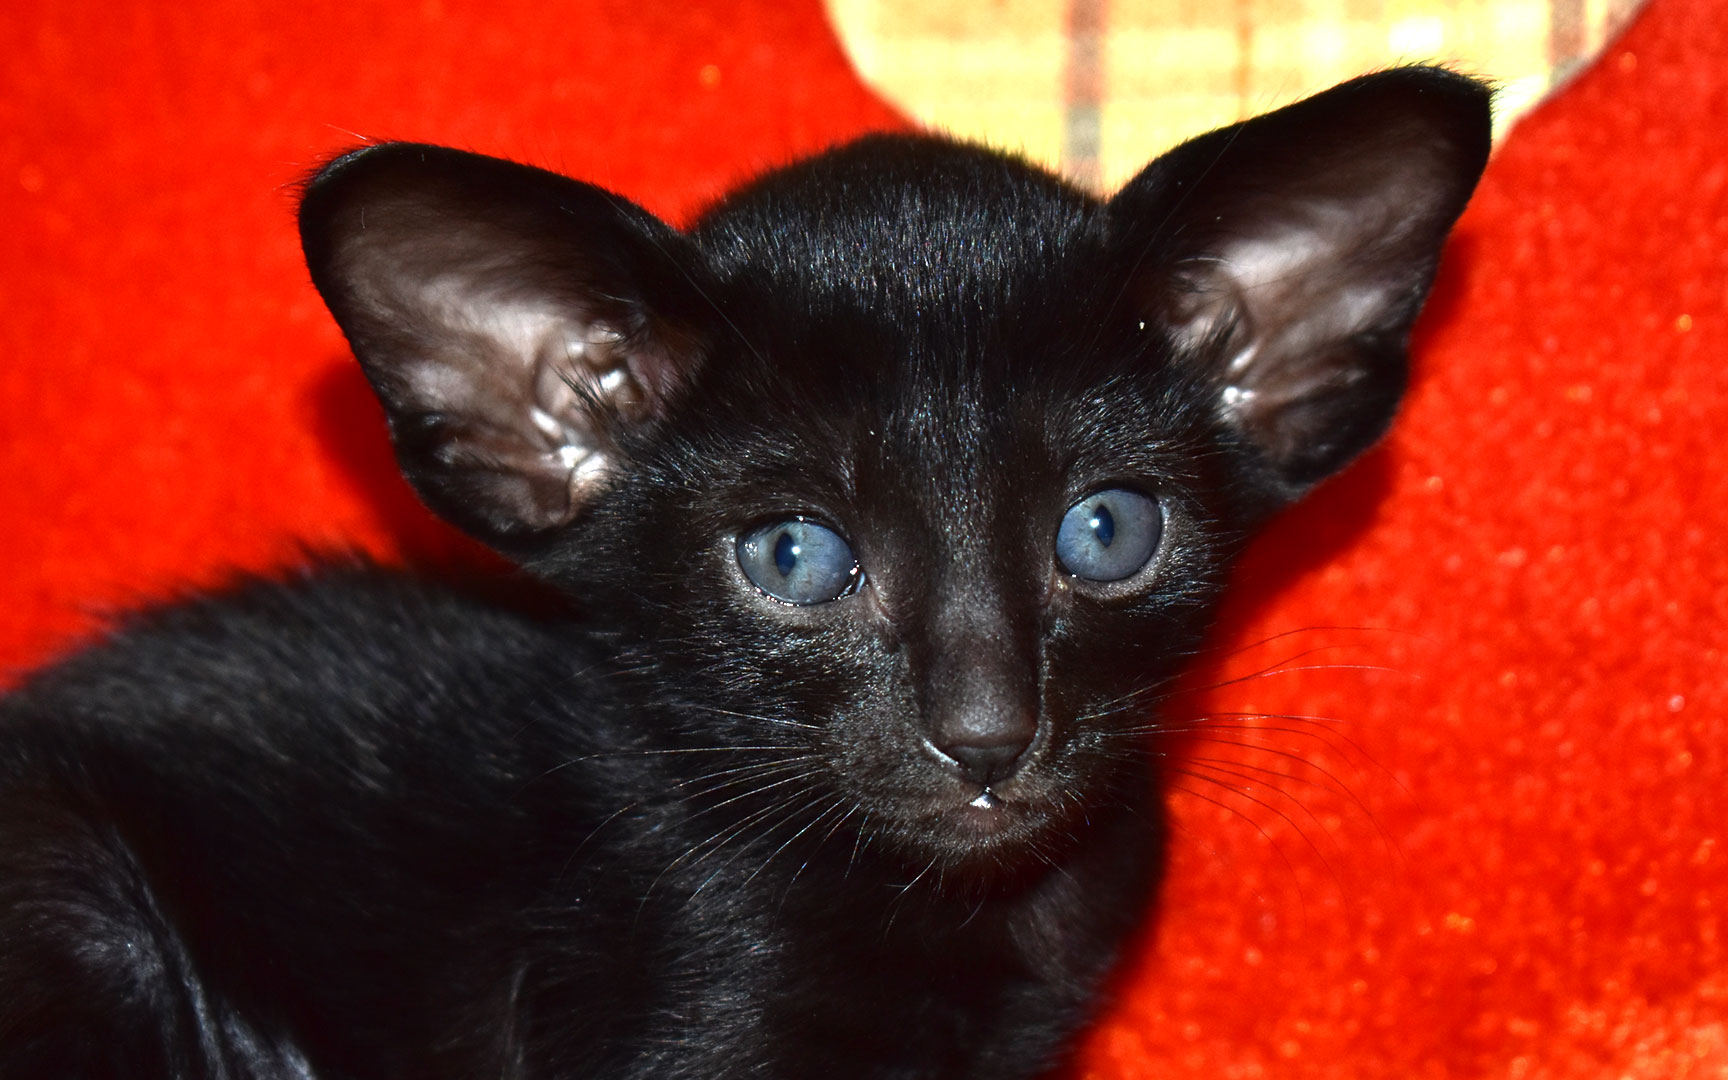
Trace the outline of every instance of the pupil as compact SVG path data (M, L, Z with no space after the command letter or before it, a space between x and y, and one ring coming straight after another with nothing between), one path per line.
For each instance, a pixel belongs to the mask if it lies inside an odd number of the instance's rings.
M1113 516L1105 505L1100 504L1095 507L1093 516L1089 524L1101 545L1108 548L1113 541L1115 529Z
M782 531L776 541L774 551L774 559L776 568L783 577L790 575L795 567L800 552L799 547L788 532Z

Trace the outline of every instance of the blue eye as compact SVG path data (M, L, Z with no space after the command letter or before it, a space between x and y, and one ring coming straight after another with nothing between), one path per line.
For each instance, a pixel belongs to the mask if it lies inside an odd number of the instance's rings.
M850 546L839 534L826 527L807 520L797 519L774 524L746 534L737 541L737 558L742 571L755 586L773 598L795 605L810 605L835 600L854 591L862 573Z
M1069 573L1089 581L1110 582L1128 578L1145 566L1157 549L1162 533L1162 514L1157 500L1127 489L1110 489L1094 493L1072 506L1063 517L1056 540L1056 552L1059 563Z

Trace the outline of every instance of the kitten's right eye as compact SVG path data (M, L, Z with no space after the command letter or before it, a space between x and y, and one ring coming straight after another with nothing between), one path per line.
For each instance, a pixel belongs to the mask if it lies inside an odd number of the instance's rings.
M796 605L812 605L835 600L856 590L861 581L861 568L847 541L830 528L801 518L769 525L738 538L737 559L748 580L773 599Z

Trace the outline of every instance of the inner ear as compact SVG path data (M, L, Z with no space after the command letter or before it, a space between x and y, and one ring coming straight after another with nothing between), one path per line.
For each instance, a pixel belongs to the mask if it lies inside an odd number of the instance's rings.
M627 201L600 189L522 165L439 147L387 143L353 152L327 166L309 183L300 213L302 242L313 279L385 407L399 464L432 509L481 539L506 549L570 522L620 464L620 438L657 418L700 361L705 345L701 258L683 236Z
M1274 495L1293 499L1360 453L1386 430L1407 381L1407 338L1432 281L1443 244L1485 165L1490 143L1489 93L1481 84L1441 69L1404 68L1360 78L1292 106L1195 139L1157 160L1109 204L1113 227L1136 266L1135 281L1144 308L1164 326L1183 361L1204 366L1215 384L1220 414L1261 454Z

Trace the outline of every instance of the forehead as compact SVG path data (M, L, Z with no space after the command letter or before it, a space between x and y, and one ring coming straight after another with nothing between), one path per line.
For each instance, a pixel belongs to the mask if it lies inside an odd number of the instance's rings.
M908 330L877 320L847 325L814 320L764 329L745 346L713 358L662 430L678 448L675 466L696 488L719 499L747 491L763 503L752 509L766 514L796 508L837 513L840 508L868 503L876 515L916 515L926 521L959 521L1033 496L1058 501L1103 480L1170 474L1183 447L1194 445L1194 411L1160 343L1136 340L1132 328L1091 327L1084 335L1055 319L1022 323L995 315L948 332Z
M1122 304L1121 276L1110 269L1098 204L1045 174L978 148L900 137L860 143L766 178L711 211L693 230L718 283L719 343L682 404L677 431L704 432L717 468L814 502L875 498L952 514L981 506L985 492L1064 487L1072 470L1136 455L1154 435L1145 408L1172 390L1164 350Z
M829 416L865 414L909 439L935 424L950 430L982 430L984 417L1002 418L1016 397L1032 396L1062 368L1095 355L1111 299L1100 208L1096 201L1040 170L985 149L914 136L885 136L862 141L767 176L716 206L691 231L716 281L716 362L725 370L707 373L715 382L744 384L771 397L781 392Z
M722 281L771 293L780 306L814 315L893 314L908 329L918 321L941 324L970 309L1004 307L1039 284L1047 269L1065 264L1097 234L1098 203L1048 174L985 149L914 136L886 136L865 140L771 174L719 204L699 222L692 233Z

